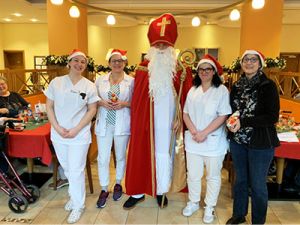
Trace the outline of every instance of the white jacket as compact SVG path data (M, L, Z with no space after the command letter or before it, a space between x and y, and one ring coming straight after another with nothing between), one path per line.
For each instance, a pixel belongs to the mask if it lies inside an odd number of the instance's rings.
M116 114L115 135L130 135L130 108L126 107L119 110L116 110ZM120 83L120 92L119 101L131 101L134 83L134 78L124 73L124 79ZM98 77L95 82L99 97L104 100L108 100L108 93L110 89L109 77L111 73ZM98 109L95 131L96 135L102 136L106 136L106 123L107 109L100 106Z

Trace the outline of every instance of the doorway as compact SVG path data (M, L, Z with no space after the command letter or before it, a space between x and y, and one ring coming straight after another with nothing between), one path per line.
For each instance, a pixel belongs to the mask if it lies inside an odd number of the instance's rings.
M15 51L5 50L3 51L4 55L4 65L5 69L14 70L24 70L25 68L24 55L24 51ZM19 72L9 74L7 78L8 82L9 90L17 92L20 90L25 82L25 75L24 71L17 71Z

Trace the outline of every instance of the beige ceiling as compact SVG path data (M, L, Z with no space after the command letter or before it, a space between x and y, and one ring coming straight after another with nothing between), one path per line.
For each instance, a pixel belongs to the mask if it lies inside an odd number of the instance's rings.
M157 14L167 12L175 13L200 11L202 10L221 7L237 2L237 0L88 0L89 4L98 7L114 10L119 10L123 11L148 14L153 13ZM46 7L45 0L0 0L0 23L32 23L29 19L34 18L38 19L38 23L47 23ZM300 0L284 0L283 24L300 24ZM221 26L239 27L239 22L231 22L228 18L231 8L217 13L209 14L197 14L201 18L202 24L206 23L217 24ZM150 20L151 16L137 16L133 17L116 15L117 22L115 26L131 26L146 23ZM89 24L101 26L106 26L106 15L99 11L92 9L88 9L89 14L88 18ZM177 16L176 19L180 26L191 26L191 20L193 15L188 16ZM11 15L16 12L23 14L22 18ZM11 18L12 22L7 22L3 20L5 18Z

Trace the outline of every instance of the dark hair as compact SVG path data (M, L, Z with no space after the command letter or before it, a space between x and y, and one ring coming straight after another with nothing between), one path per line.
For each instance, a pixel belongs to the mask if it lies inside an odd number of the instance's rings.
M219 87L222 83L222 81L218 74L213 67L214 73L212 80L212 85L216 87ZM197 69L197 73L193 80L193 84L196 88L200 86L202 82L198 74L198 70Z

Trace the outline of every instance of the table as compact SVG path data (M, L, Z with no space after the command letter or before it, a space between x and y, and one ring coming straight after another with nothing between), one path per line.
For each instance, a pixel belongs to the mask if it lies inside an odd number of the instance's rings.
M281 145L275 149L275 155L277 164L277 168L276 177L277 184L281 185L283 176L284 166L285 158L293 159L297 159L300 160L300 142L281 142Z
M21 131L15 131L9 130L8 147L8 155L12 157L23 158L27 158L28 170L29 174L33 172L33 158L41 158L41 160L44 164L49 165L51 164L52 156L51 150L50 129L50 123L41 123L43 124L33 125L27 124L25 130ZM29 130L33 127L34 129Z

